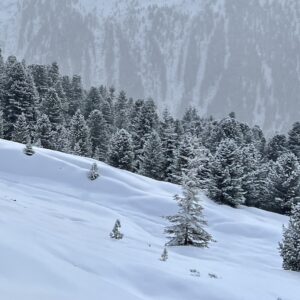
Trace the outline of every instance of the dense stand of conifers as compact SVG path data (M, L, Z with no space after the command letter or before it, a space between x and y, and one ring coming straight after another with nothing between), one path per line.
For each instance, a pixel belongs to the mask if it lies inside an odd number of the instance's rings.
M5 62L0 51L0 137L22 143L32 143L41 147L94 158L108 163L113 166L157 179L175 183L184 183L186 193L183 199L175 198L184 208L184 198L192 198L195 188L203 190L214 201L234 207L243 204L290 215L293 207L300 200L300 123L295 123L287 135L277 134L267 141L259 126L251 127L237 120L233 113L223 119L201 118L195 108L188 108L181 119L174 119L166 109L160 117L153 100L134 100L127 97L124 91L116 92L114 88L102 86L92 87L88 90L83 89L80 76L60 76L59 67L55 62L51 65L27 65L24 61L20 62L12 55ZM176 227L170 227L167 233L175 233ZM204 247L210 238L204 234ZM188 240L181 239L181 243L188 244ZM182 181L183 175L187 175L185 182ZM299 216L299 208L294 215ZM282 252L287 250L281 245ZM201 212L197 211L195 219Z

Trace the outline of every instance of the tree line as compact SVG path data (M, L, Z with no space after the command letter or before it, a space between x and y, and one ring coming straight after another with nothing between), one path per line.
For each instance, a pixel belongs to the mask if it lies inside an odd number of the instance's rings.
M300 173L299 159L300 155L300 122L295 123L287 135L277 133L267 141L261 129L257 126L251 127L245 123L238 121L233 113L221 120L200 117L196 109L191 107L186 110L182 118L175 118L165 109L160 116L153 99L135 100L128 97L124 91L117 92L113 87L92 87L87 90L82 87L81 76L61 76L57 62L50 65L29 65L13 56L8 57L5 62L0 53L0 137L22 143L30 142L37 146L73 154L90 157L106 162L110 165L156 179L174 183L182 183L182 174L192 170L195 175L198 187L216 202L234 207L242 204L284 214L290 214L293 205L299 201L300 193L299 183Z

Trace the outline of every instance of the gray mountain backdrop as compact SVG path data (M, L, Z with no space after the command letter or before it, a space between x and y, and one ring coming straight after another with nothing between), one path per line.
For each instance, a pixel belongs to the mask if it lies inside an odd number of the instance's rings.
M133 0L1 0L0 19L0 45L5 55L14 54L30 63L48 63L56 61L60 64L62 72L67 74L78 73L82 75L86 86L103 84L112 85L119 89L125 89L128 95L137 98L152 97L161 108L167 106L174 114L181 114L188 105L195 105L203 116L213 115L220 118L234 110L239 119L262 126L267 132L285 130L295 121L300 119L300 0Z

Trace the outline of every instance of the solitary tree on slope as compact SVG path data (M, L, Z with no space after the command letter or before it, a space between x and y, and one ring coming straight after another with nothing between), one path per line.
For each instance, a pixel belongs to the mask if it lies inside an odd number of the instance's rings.
M96 180L99 176L98 167L96 163L93 163L91 167L91 168L88 173L88 177L91 181Z
M110 237L114 239L122 239L124 235L120 232L121 224L119 220L117 219L115 223L114 227L111 233L110 232Z
M176 195L174 197L179 207L179 210L177 214L172 216L168 216L167 218L172 224L166 228L165 232L168 236L169 241L166 245L173 246L183 246L208 247L209 243L212 239L211 235L204 230L203 226L207 224L203 216L203 208L199 202L199 199L197 193L198 192L195 185L195 181L191 180L192 176L184 174L182 184L183 194L182 196Z

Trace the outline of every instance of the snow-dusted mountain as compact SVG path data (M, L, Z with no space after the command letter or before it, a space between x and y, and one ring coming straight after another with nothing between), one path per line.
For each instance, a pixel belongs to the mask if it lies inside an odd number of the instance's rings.
M65 73L81 73L85 79L86 84L112 84L119 88L123 88L133 97L153 97L161 107L168 105L174 113L179 113L190 103L196 104L203 115L222 116L233 110L237 112L238 117L252 124L257 123L267 130L277 130L286 129L294 121L299 119L300 100L300 32L299 28L300 4L299 0L167 0L28 0L2 0L0 12L0 44L6 55L14 53L32 63L45 63L57 60Z
M173 300L194 299L217 300L251 300L255 299L272 300L299 300L299 273L282 270L278 247L282 232L282 224L287 222L287 217L251 208L241 207L237 209L219 205L203 197L204 212L208 223L207 229L217 242L211 244L209 249L186 247L168 247L169 259L165 262L159 261L166 239L163 231L168 221L160 217L175 213L177 209L173 195L181 192L178 186L153 180L111 167L97 161L101 176L93 182L86 177L93 160L42 149L35 148L36 153L30 157L23 153L24 145L0 140L1 167L0 172L0 280L1 299L26 300L121 300ZM111 239L109 235L117 218L121 221L124 238L118 241Z

